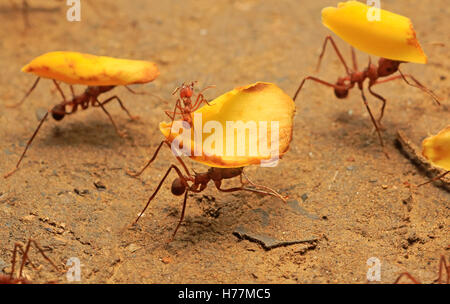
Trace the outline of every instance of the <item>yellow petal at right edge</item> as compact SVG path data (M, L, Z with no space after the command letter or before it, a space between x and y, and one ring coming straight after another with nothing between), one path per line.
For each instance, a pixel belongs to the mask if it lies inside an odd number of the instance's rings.
M376 9L356 1L346 1L348 2L339 3L337 8L333 7L327 7L322 10L322 20L323 24L348 43L360 50L369 54L393 60L418 63L427 63L427 58L420 45L416 37L416 34L410 19L406 17L381 9L379 11L379 21L372 19L377 15L372 13Z
M434 166L442 168L445 170L450 171L450 125L444 129L440 131L437 135L428 137L423 141L422 146L423 148L422 153Z

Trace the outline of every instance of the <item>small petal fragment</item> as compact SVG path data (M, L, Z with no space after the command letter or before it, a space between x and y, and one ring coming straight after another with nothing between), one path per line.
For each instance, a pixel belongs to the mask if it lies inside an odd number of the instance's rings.
M440 131L437 135L428 137L423 141L422 146L423 150L422 151L423 156L429 160L434 166L441 168L445 170L450 171L450 125L444 129Z

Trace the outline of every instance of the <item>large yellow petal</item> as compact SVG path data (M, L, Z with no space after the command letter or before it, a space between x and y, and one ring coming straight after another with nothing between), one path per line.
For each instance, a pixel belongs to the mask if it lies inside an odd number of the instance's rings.
M429 137L424 140L422 144L422 153L434 166L442 168L445 170L450 171L450 125L444 129L440 131L437 135Z
M155 63L147 61L133 60L123 59L72 52L57 51L44 54L34 59L22 68L23 72L33 73L41 77L53 79L70 84L78 84L94 86L125 85L141 83L146 83L154 80L159 75L159 71Z
M427 63L427 58L420 45L416 37L416 34L410 19L406 17L381 9L379 16L379 21L369 21L368 14L372 17L373 7L369 13L370 7L362 3L355 1L348 1L343 3L339 3L337 8L333 7L327 7L322 10L322 20L323 24L344 40L356 48L369 54L389 59L408 62L423 63Z
M270 83L258 82L247 86L237 88L222 95L210 102L211 106L207 104L193 113L193 130L202 130L201 131L202 139L195 139L193 131L187 137L190 141L190 157L194 160L212 167L241 167L254 164L259 164L272 158L269 150L276 151L280 158L287 152L292 137L293 119L295 112L295 104L291 98L278 87ZM171 123L161 122L160 129L164 136L171 142L183 132L179 130L171 129ZM212 145L207 145L208 140L213 138L213 134L224 134ZM195 155L195 142L202 143L199 155ZM242 137L238 137L238 132L230 124L238 124L238 129L243 130ZM217 129L206 130L205 127L214 123L219 125ZM278 149L272 142L276 137L278 133ZM261 143L266 146L262 149L258 149ZM195 120L201 116L202 121ZM278 132L276 132L276 124L278 124ZM227 132L227 123L230 128ZM243 142L237 140L244 138ZM266 124L267 128L261 127ZM218 148L222 145L222 150ZM239 153L239 148L243 149ZM222 132L217 130L221 128Z

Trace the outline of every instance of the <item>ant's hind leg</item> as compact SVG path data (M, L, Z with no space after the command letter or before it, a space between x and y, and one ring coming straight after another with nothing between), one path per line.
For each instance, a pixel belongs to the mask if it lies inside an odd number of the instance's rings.
M403 276L405 276L409 278L414 284L419 284L421 283L410 274L408 272L404 272L403 274L402 272L393 284L398 284L398 283Z
M131 115L127 108L125 107L123 103L118 96L115 95L111 97L102 102L103 106L104 105L109 102L113 100L117 100L119 104L123 111L125 111L132 121L133 120L138 120L139 118L139 116L135 116Z
M61 88L56 80L53 80L54 83L57 89L62 97L64 102L66 102L66 98Z
M380 112L380 115L378 119L377 120L378 125L382 130L383 128L381 121L384 115L386 104L386 99L380 95L374 92L371 88L371 86L369 86L368 89L371 95L372 95L380 100L381 100L382 104Z
M372 122L375 127L376 131L377 132L381 147L382 147L384 153L388 159L390 158L388 154L385 149L384 143L382 137L380 129L373 115L366 98L364 92L363 88L361 88L361 95L365 106L370 116Z
M214 181L215 185L218 190L222 192L227 192L245 191L262 194L264 195L268 195L280 198L284 202L286 202L286 199L282 196L277 193L273 190L269 188L266 187L270 192L262 190L244 187L245 186L231 188L225 189L221 188L221 181Z
M186 180L179 169L175 165L171 165L170 168L169 168L153 193L149 198L145 206L138 216L134 223L135 225L142 216L148 207L150 203L154 198L162 186L165 180L168 176L172 169L174 169L178 175L185 185L187 185L187 181Z
M421 187L422 186L433 182L441 179L446 176L446 175L450 173L450 171L448 171L435 177L429 180L428 181L418 185L417 187Z
M273 189L269 187L262 185L255 184L254 182L250 180L248 176L246 175L244 171L242 171L241 178L241 182L244 186L245 182L242 181L242 176L244 176L247 182L254 187L257 188L263 189L271 193L275 196L279 198L284 202L286 202L288 197L282 195Z
M172 148L171 147L170 143L166 140L163 140L159 145L151 158L147 163L140 171L136 173L129 170L128 169L127 174L133 177L137 177L141 175L150 165L156 158L162 146L165 144L170 148ZM191 177L191 175L186 165L183 161L179 156L176 156L177 159L180 163L187 174L187 176Z
M126 85L123 86L127 89L127 90L133 94L138 95L145 95L155 97L159 99L160 101L165 102L167 101L157 95L152 93L146 92L139 92L132 89Z
M108 112L104 106L104 103L105 103L111 100L107 100L104 102L102 103L97 100L99 99L95 99L96 104L101 107L101 108L108 117L113 125L117 134L122 137L127 137L127 135L125 131L120 131L117 126L109 112Z

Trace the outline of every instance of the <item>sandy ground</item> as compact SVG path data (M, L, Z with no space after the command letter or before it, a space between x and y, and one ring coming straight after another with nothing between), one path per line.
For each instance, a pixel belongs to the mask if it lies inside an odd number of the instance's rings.
M404 183L418 184L428 179L395 146L395 131L402 130L417 146L429 134L433 134L449 124L450 107L448 103L450 70L448 17L450 9L446 0L407 0L381 1L384 8L410 17L429 60L427 65L405 64L402 70L414 74L444 99L443 106L437 107L429 96L398 81L379 86L376 90L388 99L383 134L391 160L384 157L358 91L351 92L348 99L337 101L331 89L308 82L297 101L294 136L290 150L276 168L249 167L246 171L255 181L272 187L289 196L289 203L248 193L220 194L212 185L202 194L189 196L185 220L173 242L166 244L179 218L182 198L171 196L169 180L136 227L128 229L174 158L166 150L139 180L126 175L126 170L140 168L162 140L157 123L166 119L163 110L171 109L174 101L171 92L184 81L199 80L199 87L215 84L216 88L207 91L206 98L213 98L235 87L259 81L274 82L292 96L303 76L312 75L324 37L331 32L321 25L320 10L336 1L253 0L183 1L96 1L91 5L82 0L82 21L70 23L65 18L67 7L61 1L30 1L30 28L25 30L18 1L3 1L0 5L0 68L0 172L11 171L37 123L37 113L56 104L59 99L50 80L43 80L24 105L16 109L5 109L5 105L17 102L34 81L34 77L20 72L21 67L33 58L48 51L69 50L111 56L156 61L162 74L154 83L134 88L154 93L165 101L146 96L135 96L119 86L107 96L118 93L132 113L142 116L139 122L130 121L117 104L107 106L118 124L130 134L129 140L118 137L107 118L99 109L88 109L59 122L47 121L18 172L0 184L0 269L10 270L11 251L15 242L35 238L58 265L64 265L71 256L81 259L82 283L366 283L367 259L374 257L381 261L381 283L391 283L402 271L409 271L421 281L429 283L436 279L439 259L442 254L449 256L449 193L430 184L410 192ZM258 243L238 239L233 233L237 228L286 241L314 238L318 241L264 250ZM33 251L31 257L40 267L37 271L27 266L25 275L36 282L52 280L67 282L64 275L59 275ZM332 51L326 54L319 77L333 82L345 72ZM338 44L345 56L349 58L349 46L337 38ZM360 66L366 64L369 56L358 51ZM186 160L197 171L207 170L204 166ZM379 103L370 97L371 106L378 112ZM93 183L102 183L107 189L98 189Z

